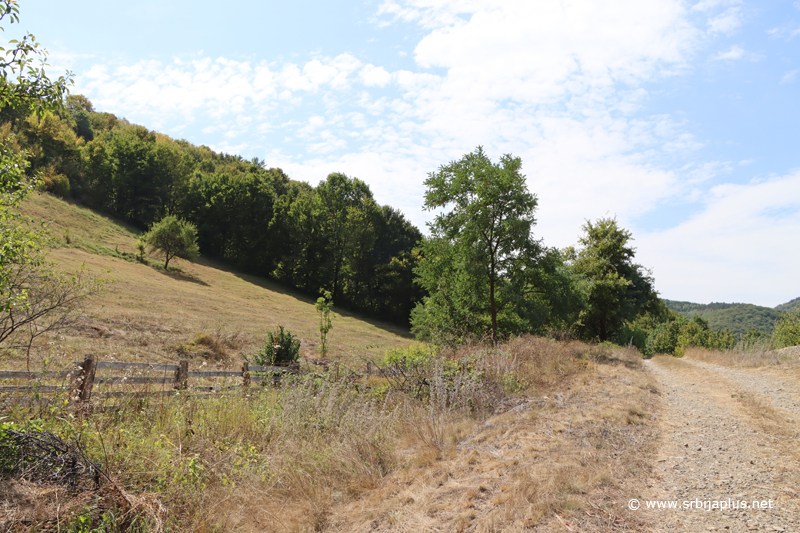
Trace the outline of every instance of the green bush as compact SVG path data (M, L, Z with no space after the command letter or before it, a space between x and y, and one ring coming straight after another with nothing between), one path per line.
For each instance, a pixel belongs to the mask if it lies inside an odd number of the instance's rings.
M713 330L709 329L708 322L702 318L697 316L687 323L682 323L680 329L678 337L678 350L682 352L686 347L695 346L715 350L726 350L734 347L736 343L735 337L727 328L723 330Z
M406 368L418 368L426 366L432 362L436 356L436 350L431 346L426 344L414 343L402 348L387 350L385 357L385 363L388 365L397 365Z
M649 334L646 342L645 355L654 355L659 353L666 354L673 354L676 350L678 346L678 338L680 327L678 321L673 321L660 324Z
M773 333L774 346L778 349L786 347L800 345L800 313L794 312L781 314L777 321Z
M728 329L717 331L709 329L708 322L700 317L695 317L690 321L682 317L657 325L648 336L644 352L647 356L660 353L678 356L683 356L685 349L693 346L719 350L726 350L732 348L736 345L736 338Z
M646 345L649 331L642 326L642 325L635 322L626 322L623 326L620 334L617 340L620 345L626 345L631 344L644 353L646 350Z
M256 364L261 365L290 364L297 362L299 358L300 340L282 326L279 327L274 334L270 332L264 346L260 352L254 354L253 359Z

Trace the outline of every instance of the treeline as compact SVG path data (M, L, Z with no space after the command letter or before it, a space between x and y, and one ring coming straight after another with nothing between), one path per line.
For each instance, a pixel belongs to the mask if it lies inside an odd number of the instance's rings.
M690 318L670 308L665 309L658 316L651 313L644 313L624 325L622 336L638 347L643 354L650 355L661 353L682 356L686 348L697 347L725 351L736 347L746 350L754 348L763 349L779 349L800 344L800 314L790 311L778 313L767 334L754 327L743 332L727 327L717 327L697 313ZM758 307L747 304L710 304L723 307L720 312L733 310L746 311L747 307ZM693 306L702 306L702 304L692 304L688 302L676 302ZM675 302L664 300L670 305Z
M689 319L700 317L708 323L711 329L718 330L729 329L738 339L752 330L757 330L768 336L772 334L777 321L783 312L792 311L791 302L772 308L750 304L736 303L721 303L701 304L680 301L664 300L667 307L672 310Z
M423 236L398 210L377 204L366 182L336 172L316 186L292 180L279 168L266 169L262 161L213 152L210 148L174 139L110 114L96 111L90 101L81 95L70 95L62 112L33 114L22 108L3 108L0 112L0 136L14 135L14 150L27 150L31 175L41 172L43 189L56 195L73 198L89 206L118 217L143 230L170 214L196 224L201 253L248 273L268 277L314 296L329 290L336 304L396 323L407 324L412 307L422 296L421 289L413 283L413 270L418 260L413 250Z

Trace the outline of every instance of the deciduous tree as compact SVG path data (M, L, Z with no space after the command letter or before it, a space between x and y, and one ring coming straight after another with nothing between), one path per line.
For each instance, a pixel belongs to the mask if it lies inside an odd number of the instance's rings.
M149 232L145 235L144 240L154 249L161 251L165 256L164 270L167 270L170 260L175 257L190 259L197 257L199 250L197 243L197 231L195 225L170 215L153 225Z
M641 313L658 310L658 294L654 288L654 281L647 269L633 262L636 250L628 244L633 240L629 231L619 227L615 218L603 218L594 223L588 221L583 225L584 236L579 239L582 248L577 251L569 250L575 272L589 281L591 285L587 306L580 315L582 335L588 338L596 338L602 341L615 339L626 321L632 320Z
M479 146L475 151L431 173L426 181L425 210L442 210L429 225L430 234L421 247L422 259L416 270L418 283L430 294L411 317L416 331L435 337L437 331L447 336L456 336L459 330L472 334L490 333L493 342L498 342L501 318L508 323L524 323L531 300L527 297L532 289L530 277L542 252L540 243L532 238L531 230L535 223L536 197L528 191L521 169L521 159L506 154L495 165Z

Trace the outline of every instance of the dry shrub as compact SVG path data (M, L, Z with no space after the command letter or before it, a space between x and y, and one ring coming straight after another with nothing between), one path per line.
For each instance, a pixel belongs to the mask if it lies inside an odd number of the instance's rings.
M231 356L228 350L235 350L239 348L245 343L238 332L231 334L226 334L219 330L212 333L198 333L191 342L173 345L172 349L181 357L193 358L197 357L217 362L226 362L230 360Z
M507 345L508 353L520 363L518 371L535 390L547 390L558 385L571 376L584 372L590 369L593 363L593 359L600 355L607 356L606 351L579 341L560 342L543 337L533 336L526 336L515 339Z
M445 354L450 365L459 362L482 378L473 394L492 396L500 405L492 412L439 408L435 428L418 427L431 424L430 405L421 401L415 413L409 415L395 454L399 466L375 489L358 500L335 508L328 521L331 531L470 531L477 532L567 531L605 531L623 523L636 530L645 530L644 524L624 510L627 499L639 489L630 486L646 478L654 446L651 422L657 395L640 362L641 357L636 350L609 346L598 347L574 341L563 343L530 335L496 347L475 345ZM503 378L511 374L526 384L524 390L510 390ZM429 443L435 433L439 447Z
M336 380L326 377L304 376L285 381L279 388L253 386L247 394L240 391L201 399L182 393L177 396L145 396L126 401L106 399L119 407L107 412L103 400L94 403L90 418L76 418L59 403L39 412L41 426L54 433L81 440L90 455L103 457L105 467L126 496L124 511L147 517L153 527L161 527L153 518L163 516L155 504L160 500L168 510L169 522L163 526L173 531L293 531L322 529L332 506L353 499L379 485L394 463L392 448L400 423L398 408L387 408L370 391L358 390L349 379ZM21 408L9 416L22 420L33 415ZM158 494L157 500L146 494Z
M457 419L470 414L476 414L481 410L481 406L488 406L487 399L492 397L484 390L480 374L474 372L467 366L460 365L454 368L442 360L437 360L430 370L427 377L427 394L423 396L421 402L408 401L404 404L405 424L413 432L423 447L433 449L439 452L443 451L448 444L448 427Z

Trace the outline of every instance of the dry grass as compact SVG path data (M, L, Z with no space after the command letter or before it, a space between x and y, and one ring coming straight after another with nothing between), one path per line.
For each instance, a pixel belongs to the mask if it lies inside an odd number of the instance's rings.
M278 389L252 390L248 397L239 393L206 399L171 397L162 400L139 398L112 412L103 412L97 403L90 418L75 417L58 405L38 414L39 423L48 431L80 441L89 455L102 459L105 471L118 485L135 494L158 494L158 502L169 510L167 528L174 531L276 531L315 531L321 528L329 509L338 501L347 501L376 486L392 466L391 443L397 434L399 419L396 409L382 407L369 393L356 391L348 380L335 381L307 376L288 382ZM31 413L25 410L8 412L9 418L24 426ZM58 518L41 511L38 523ZM102 516L91 515L95 526Z
M695 347L687 347L684 356L688 359L733 367L758 367L783 364L797 361L797 357L785 351L771 350L768 344L763 343L744 347L738 346L732 349L724 351Z
M450 358L474 359L495 384L511 372L527 384L524 390L498 397L494 414L467 421L454 415L443 428L447 445L435 451L413 431L405 431L397 446L398 465L379 487L357 500L336 509L329 521L331 531L494 531L565 530L562 521L575 531L605 530L611 527L641 527L636 517L626 512L624 502L638 491L635 479L644 477L648 470L654 435L651 425L656 402L653 385L642 370L639 353L622 349L602 349L580 343L560 343L537 337L524 337L494 351L474 347L461 349Z
M636 480L646 473L653 437L650 427L655 398L635 352L526 337L492 351L478 346L440 361L428 373L428 392L416 398L405 392L363 387L356 376L341 373L338 378L305 376L276 388L254 388L246 397L239 393L210 398L132 399L116 412L95 411L91 418L74 417L58 406L33 413L24 410L8 413L21 423L33 415L47 428L67 438L80 438L90 455L100 458L112 478L132 494L155 494L168 511L166 527L174 531L498 531L549 530L567 522L574 530L589 531L622 524L635 528L641 524L624 511L624 499L636 494ZM508 390L508 372L517 376Z

